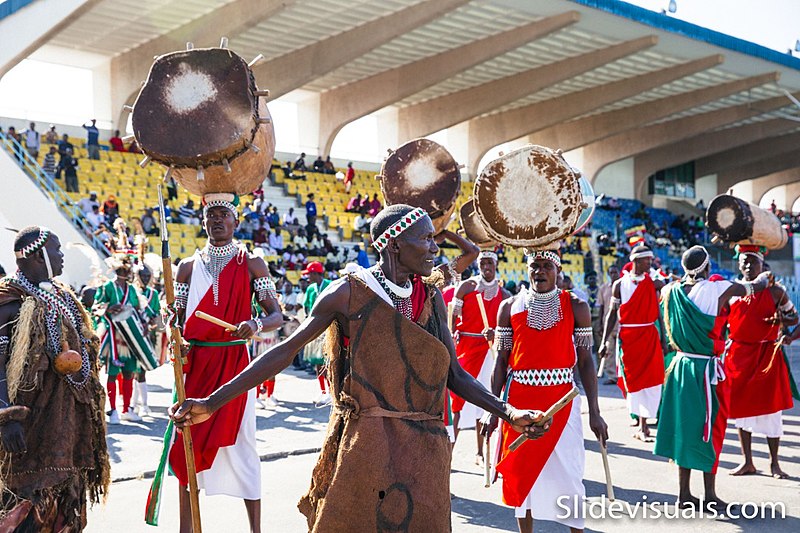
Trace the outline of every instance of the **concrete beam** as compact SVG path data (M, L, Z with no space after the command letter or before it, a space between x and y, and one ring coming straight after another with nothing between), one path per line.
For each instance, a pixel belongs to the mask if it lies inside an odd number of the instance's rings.
M800 133L772 137L780 133L797 128L796 124L784 119L773 119L704 134L644 152L636 156L634 164L634 184L638 198L643 198L645 194L643 188L648 177L659 170L695 160L695 176L703 176L713 174L773 155L783 153L792 149L800 144Z
M723 62L723 55L713 55L663 69L576 92L507 111L471 120L468 167L474 176L481 158L488 150L497 145L555 125L589 112L601 106L634 96L662 85L713 67Z
M481 115L552 85L653 46L657 43L657 36L646 36L542 66L510 76L403 108L399 112L400 139L403 141L429 134Z
M770 73L750 77L674 95L616 110L560 124L538 131L528 138L532 143L559 148L566 152L630 129L640 127L654 121L688 109L696 107L727 96L748 90L775 81L775 74Z
M785 96L780 96L745 104L738 105L651 125L627 131L590 144L583 147L584 161L584 174L592 182L601 169L610 163L634 156L646 151L705 133L723 126L760 115L766 112L786 106L787 100Z
M718 194L725 193L735 184L752 179L754 179L753 198L760 199L766 191L773 187L791 182L798 178L790 179L792 174L783 172L800 166L800 151L795 150L774 156L729 170L717 174ZM769 179L758 180L754 178L766 178L776 174L778 177L773 176Z
M123 106L132 104L138 94L142 82L146 79L154 56L178 50L184 50L187 42L192 42L196 48L219 46L221 36L234 37L264 21L293 4L297 0L235 0L180 27L144 43L116 57L111 59L112 110L113 114L120 113L117 125L123 129L127 119L127 112L123 112Z
M341 128L350 122L382 108L447 79L463 71L577 22L581 18L577 11L569 11L496 34L415 62L382 72L362 80L343 85L321 94L320 109L319 153L328 154L334 138Z
M430 22L467 3L470 0L426 0L390 14L270 60L261 62L253 69L259 86L270 90L270 98L275 99L354 60L379 46Z
M39 0L20 9L0 21L0 35L5 36L0 47L0 79L11 69L38 49L88 11L102 0Z

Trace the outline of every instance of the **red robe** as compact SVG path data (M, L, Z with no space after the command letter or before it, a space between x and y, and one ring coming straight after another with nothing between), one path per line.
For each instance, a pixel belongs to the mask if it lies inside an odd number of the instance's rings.
M186 397L205 398L245 369L250 364L246 343L230 346L193 346L188 354L188 363L184 366ZM219 305L214 305L213 292L210 287L196 309L233 324L251 319L251 297L250 278L247 261L241 259L242 253L229 262L219 276ZM208 470L212 465L219 448L235 444L248 396L243 393L218 410L204 423L191 427L197 472ZM187 317L183 334L186 341L227 342L239 340L224 328L192 316ZM175 439L169 454L170 467L182 485L186 485L188 481L184 449L181 439ZM202 264L195 264L193 268L203 268Z
M624 375L624 385L623 392L628 393L638 391L663 384L665 373L664 358L658 330L655 324L659 317L658 299L654 284L650 277L646 275L639 283L628 301L620 305L619 312L620 328L618 338L622 353L621 357ZM650 324L645 326L625 327L626 324Z
M793 407L788 370L781 349L775 350L777 340L779 336L779 326L764 321L775 314L777 308L770 290L765 290L738 300L732 304L728 320L730 328L730 346L724 359L726 379L719 385L726 395L729 418L740 418L766 415Z
M522 311L511 316L514 339L513 347L509 359L509 370L572 368L576 363L576 355L573 338L574 320L570 293L563 291L560 296L563 319L550 329L540 331L527 326L527 311ZM571 402L554 415L549 431L537 440L527 441L514 452L509 452L508 446L520 435L504 422L501 427L502 435L500 458L496 469L503 477L503 502L510 506L519 507L526 498L558 442L570 416ZM549 386L530 386L511 379L508 386L508 402L518 409L531 409L545 411L572 389L572 383Z
M472 377L477 378L487 356L490 346L489 342L483 337L476 337L461 335L456 346L456 352L459 363ZM484 326L477 299L481 293L474 291L469 293L464 297L461 317L455 326L456 331L471 333L482 333ZM497 296L490 300L483 299L489 328L496 328L497 315L500 304L503 300L502 292L498 290ZM461 412L465 403L463 399L452 393L452 412Z

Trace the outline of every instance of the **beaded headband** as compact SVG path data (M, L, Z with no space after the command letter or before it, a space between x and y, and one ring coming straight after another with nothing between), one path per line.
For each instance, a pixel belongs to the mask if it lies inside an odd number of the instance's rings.
M478 259L479 263L482 259L492 259L496 263L498 262L498 258L497 254L491 251L481 251L478 257Z
M629 257L630 262L631 261L635 261L637 259L643 258L654 257L654 253L650 250L646 250L646 251L631 253Z
M213 207L221 206L229 209L236 217L238 213L237 207L239 203L239 199L237 195L230 193L209 193L203 196L203 205L204 203L203 211L204 217L207 217L208 210Z
M557 267L561 268L561 258L557 252L550 250L543 250L539 251L535 251L527 255L527 262L530 263L538 259L542 259L550 261L554 263Z
M35 240L18 251L15 251L15 258L27 258L36 252L42 249L50 235L50 230L45 228L40 228L39 233Z
M388 245L390 238L395 238L411 227L414 223L427 216L427 212L422 208L418 207L402 217L400 220L391 226L373 242L373 245L379 253Z
M709 262L709 256L707 251L704 248L703 250L705 253L705 257L702 263L697 267L693 269L689 269L686 265L682 258L681 264L684 269L685 273L689 276L695 276L704 270L707 266Z

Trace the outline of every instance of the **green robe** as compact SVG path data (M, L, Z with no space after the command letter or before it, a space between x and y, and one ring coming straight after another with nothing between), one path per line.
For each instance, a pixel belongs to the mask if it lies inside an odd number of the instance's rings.
M704 314L691 300L684 291L682 283L673 283L665 292L661 302L669 343L680 351L693 356L679 355L675 352L669 354L670 364L666 372L662 396L659 426L654 449L654 454L673 459L678 466L705 472L713 472L717 457L711 437L711 432L718 413L718 401L716 397L714 343L709 336L714 327L716 317ZM707 395L710 389L711 404L709 413Z

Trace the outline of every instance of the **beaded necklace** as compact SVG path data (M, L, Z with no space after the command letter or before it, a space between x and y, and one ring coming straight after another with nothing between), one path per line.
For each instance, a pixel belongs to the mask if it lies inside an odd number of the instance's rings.
M477 286L477 291L483 294L485 300L491 300L496 297L499 291L499 283L496 277L492 282L488 282L481 276L477 276L478 279L476 284Z
M375 278L390 298L396 310L408 319L412 320L412 305L411 296L413 288L410 280L407 280L405 286L401 287L388 280L380 267L377 264L368 270Z
M218 305L219 297L219 276L222 271L239 251L239 246L232 241L226 245L220 246L215 246L208 243L200 252L201 259L206 270L212 278L212 288L214 300L214 305Z
M545 293L540 293L530 289L526 304L527 314L527 325L532 328L540 331L548 329L556 325L563 317L560 300L561 289L555 288L553 290Z
M82 316L74 300L61 289L47 282L48 290L39 287L30 282L22 272L18 270L15 276L15 281L30 294L45 303L46 309L45 321L48 334L49 348L54 355L59 354L61 347L61 316L65 317L70 320L78 335L81 345L81 355L82 361L79 380L74 379L72 375L66 375L67 381L73 386L77 388L83 387L88 379L90 366L87 346L90 341L82 336Z

